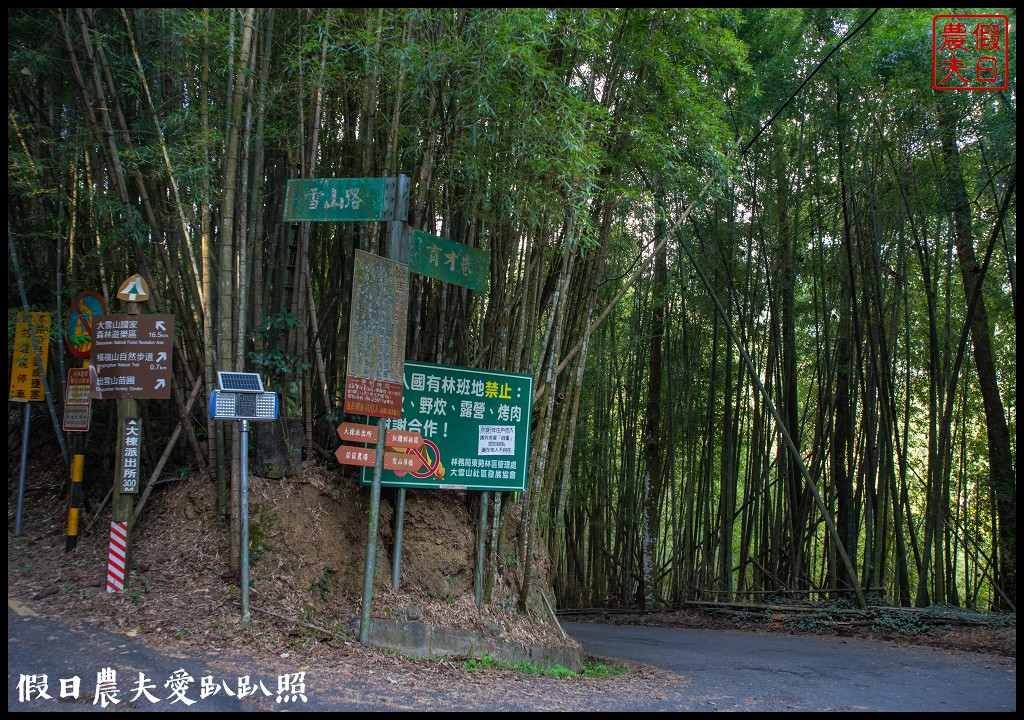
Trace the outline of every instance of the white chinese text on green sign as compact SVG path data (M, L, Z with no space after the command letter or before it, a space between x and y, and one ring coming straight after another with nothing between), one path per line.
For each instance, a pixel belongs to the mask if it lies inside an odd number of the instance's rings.
M489 256L484 251L466 246L416 229L410 229L410 271L468 288L477 292L486 293L488 289L489 267Z
M418 362L405 362L402 418L388 420L392 430L417 431L423 437L423 446L407 454L417 454L417 471L408 473L385 470L382 476L383 486L415 488L438 488L522 492L526 488L529 454L533 383L533 376ZM368 485L371 475L364 470L362 482Z
M289 180L287 185L284 216L285 222L332 222L392 220L393 208L387 201L387 178L334 178L322 179Z

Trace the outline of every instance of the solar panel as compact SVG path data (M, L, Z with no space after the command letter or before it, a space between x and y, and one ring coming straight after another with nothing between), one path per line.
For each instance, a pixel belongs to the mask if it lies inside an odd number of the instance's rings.
M245 373L218 371L218 385L221 390L236 392L263 392L264 388L259 373Z

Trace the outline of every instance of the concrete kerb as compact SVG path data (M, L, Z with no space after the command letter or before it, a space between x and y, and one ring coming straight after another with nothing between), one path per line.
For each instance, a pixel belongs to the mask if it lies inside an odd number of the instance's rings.
M506 642L460 630L433 626L421 622L371 619L369 630L369 644L394 651L413 657L490 657L500 662L514 664L529 662L540 668L547 668L558 665L573 671L579 671L582 665L582 657L579 651L569 647Z

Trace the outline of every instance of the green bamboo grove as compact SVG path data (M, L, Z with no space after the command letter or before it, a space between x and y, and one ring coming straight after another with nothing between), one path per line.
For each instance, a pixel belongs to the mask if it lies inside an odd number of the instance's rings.
M561 606L669 606L689 601L882 596L896 604L1015 609L1016 327L1015 274L1015 36L1008 36L1007 89L941 93L933 87L933 13L916 10L867 10L695 9L74 9L8 10L8 236L17 247L30 305L61 318L77 293L95 289L110 299L123 279L140 271L153 289L148 311L176 315L172 401L150 406L145 423L165 439L182 420L181 462L224 488L221 512L228 519L238 473L237 438L185 404L197 382L208 393L219 369L259 371L304 427L304 456L331 463L344 386L353 250L383 251L383 223L284 223L285 182L295 178L411 177L410 224L489 254L489 292L483 294L413 275L406 359L534 374L536 385L529 491L492 498L499 523L515 508L523 520L515 547L489 542L488 572L525 555L542 562ZM9 262L9 346L20 301ZM48 373L55 388L62 383L56 350Z

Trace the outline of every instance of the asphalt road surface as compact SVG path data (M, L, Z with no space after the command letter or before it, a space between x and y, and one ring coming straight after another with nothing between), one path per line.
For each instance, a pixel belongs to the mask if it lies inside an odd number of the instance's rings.
M571 623L566 627L591 654L638 661L661 669L635 668L628 676L578 680L540 676L517 672L465 672L455 660L446 671L402 662L366 666L358 661L283 655L268 665L243 654L197 652L172 642L157 648L129 636L104 631L84 623L73 626L36 616L8 598L8 711L151 711L162 712L471 710L476 711L699 711L722 710L770 711L881 710L1012 711L1015 707L1015 659L945 653L925 648L901 649L840 639ZM116 674L106 686L99 675L109 669Z
M639 661L676 673L687 688L689 709L752 711L1014 711L1016 707L1016 660L920 647L900 648L842 638L573 623L562 625L590 654Z

